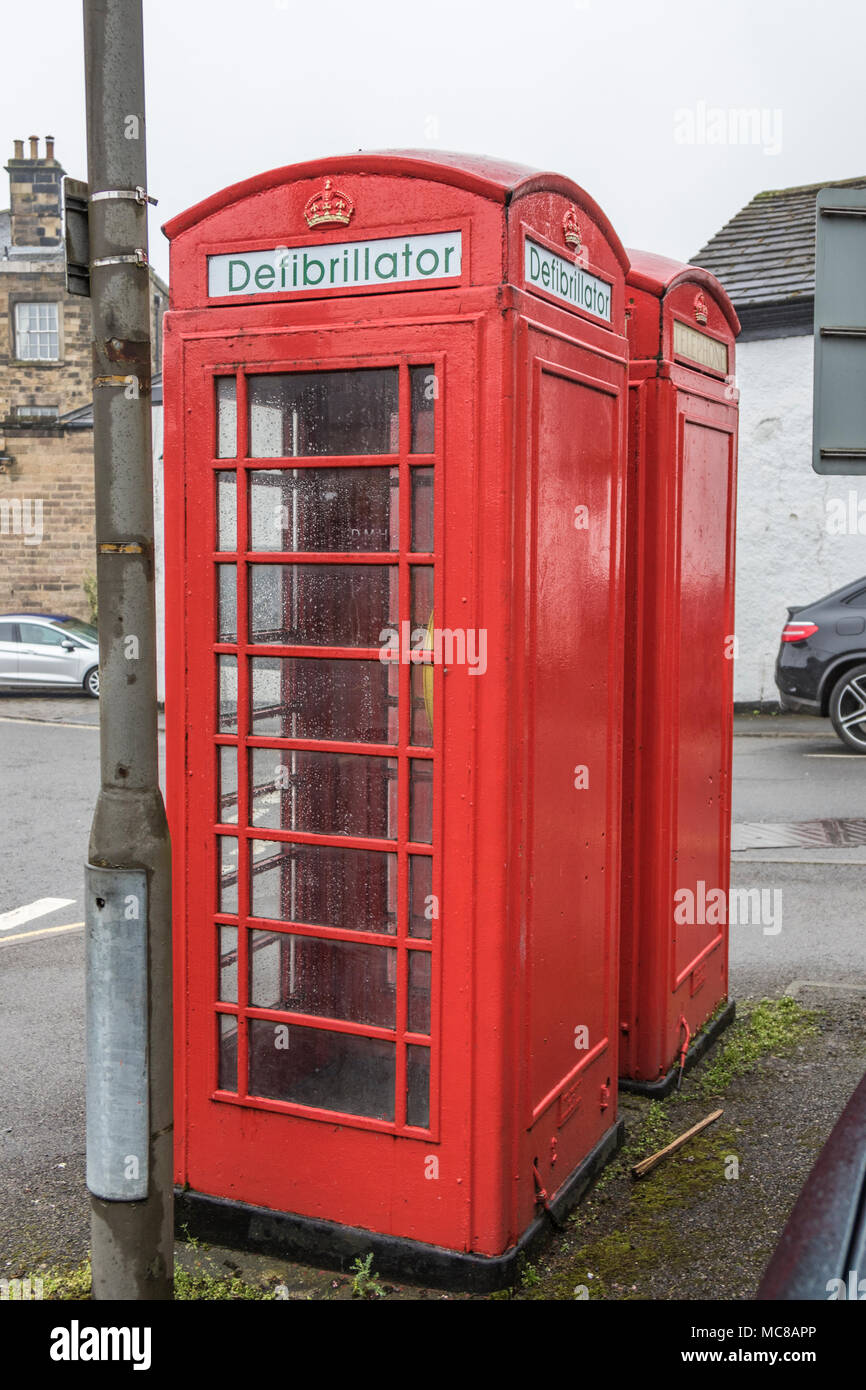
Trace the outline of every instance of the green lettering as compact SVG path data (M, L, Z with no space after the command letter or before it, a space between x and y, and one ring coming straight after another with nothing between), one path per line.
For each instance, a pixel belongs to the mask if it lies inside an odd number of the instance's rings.
M275 275L274 267L265 264L258 267L255 273L255 282L258 288L264 290L270 288L274 281Z
M444 254L444 265L446 276L449 270L449 263L450 257L456 250L454 246L445 247Z
M550 264L546 260L541 267L541 281L545 287L549 287L550 283Z
M250 277L250 266L244 261L229 261L229 293L239 292L246 288ZM242 283L238 284L234 283L234 273L236 267L243 272L245 277Z
M376 278L380 279L393 278L397 278L397 258L395 253L382 253L376 258L374 270ZM387 273L382 273L380 266L383 261L389 261L391 264L391 270Z
M433 248L426 248L420 252L416 258L416 263L419 273L423 275L428 275L432 274L438 269L439 263L439 255ZM426 257L433 257L433 263L429 270L425 270L422 264L422 260Z
M320 284L325 274L325 268L324 263L316 259L310 259L305 252L303 260L303 285L316 285ZM316 279L311 279L309 275L309 269L314 266L318 267L319 273Z

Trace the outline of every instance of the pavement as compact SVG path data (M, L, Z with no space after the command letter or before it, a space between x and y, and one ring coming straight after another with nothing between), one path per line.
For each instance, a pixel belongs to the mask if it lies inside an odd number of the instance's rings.
M829 831L811 829L802 844L792 827L825 823L852 827L866 816L866 760L844 750L827 721L791 716L741 715L735 721L733 885L769 893L781 931L748 924L731 930L731 996L741 1001L792 993L821 1016L819 1033L790 1058L771 1058L751 1082L740 1082L732 1102L740 1132L750 1140L754 1174L763 1171L747 1216L737 1218L757 1254L739 1281L729 1273L737 1241L725 1238L711 1286L687 1278L641 1267L646 1298L749 1297L760 1266L806 1174L866 1064L863 999L866 983L863 898L866 845L835 843ZM0 694L0 764L4 769L4 873L0 882L0 979L5 1002L0 1021L0 1083L4 1097L0 1136L0 1277L34 1272L37 1265L72 1266L84 1258L90 1241L84 1184L84 1109L83 866L98 781L97 702L78 697L30 697ZM215 1251L207 1257L222 1272L277 1270L294 1297L350 1297L348 1282L288 1264ZM690 1220L699 1240L725 1222L724 1196L697 1203ZM393 1296L442 1298L446 1294L394 1288ZM640 1103L627 1099L622 1108L640 1125ZM181 1251L187 1265L202 1260L201 1252ZM748 1183L736 1187L744 1202Z
M839 848L814 843L793 844L784 829L823 822L828 825L858 821L866 817L866 757L849 752L837 739L829 722L806 716L740 715L734 720L733 844L745 846L732 851L732 886L778 895L780 930L774 934L754 926L731 926L731 995L780 995L792 981L803 979L854 985L866 981L866 938L863 907L866 846ZM767 825L777 827L776 833L767 833Z

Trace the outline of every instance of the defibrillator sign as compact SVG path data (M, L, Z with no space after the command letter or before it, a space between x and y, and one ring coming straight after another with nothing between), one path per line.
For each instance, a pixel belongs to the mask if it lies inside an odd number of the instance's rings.
M524 258L524 270L527 287L540 290L571 306L585 311L607 322L611 322L611 285L526 236Z
M406 282L421 283L446 279L450 281L461 277L462 233L453 231L340 243L333 243L212 255L208 257L208 292L210 297L263 295L284 292L295 294L347 288L362 289L374 286L395 287Z

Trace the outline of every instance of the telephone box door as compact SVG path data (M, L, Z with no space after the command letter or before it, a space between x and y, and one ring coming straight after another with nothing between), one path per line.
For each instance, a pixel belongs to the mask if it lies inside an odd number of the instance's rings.
M194 1190L273 1208L453 1245L469 1239L465 1058L469 1045L467 942L449 932L438 909L449 863L466 873L466 830L443 819L443 782L466 764L461 710L443 708L442 672L423 657L434 615L449 611L442 540L447 526L457 569L472 508L458 464L471 444L472 328L462 325L250 333L242 367L236 363L237 339L188 339L184 345L185 481L171 483L183 514L186 581L185 670L174 670L174 695L185 702L187 786L172 797L185 842L186 877L179 888L188 922L178 1083L185 1115L177 1176ZM448 1154L442 1181L430 1182L430 1160ZM324 1165L340 1167L340 1183L322 1182ZM454 994L443 1013L443 990Z

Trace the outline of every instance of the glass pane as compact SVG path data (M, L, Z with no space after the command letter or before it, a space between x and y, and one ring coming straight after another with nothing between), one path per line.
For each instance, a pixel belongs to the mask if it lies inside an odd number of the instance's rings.
M238 841L236 837L220 835L218 839L219 871L220 878L219 887L219 912L235 914L238 910Z
M233 471L221 471L216 474L217 486L217 551L235 551L237 546L236 510L237 506L236 475Z
M357 1115L393 1121L396 1062L396 1045L390 1042L296 1025L277 1024L272 1021L254 1019L249 1022L250 1070L250 1092L259 1096Z
M433 747L433 730L431 718L433 711L432 674L433 668L430 664L412 665L411 672L411 743L417 747Z
M421 844L432 844L433 770L433 763L431 759L413 759L410 763L410 838L413 842Z
M23 622L19 626L21 643L30 646L37 645L60 648L67 637L61 629ZM6 534L4 529L0 534Z
M251 935L251 1002L253 1006L393 1028L396 1022L396 949L365 944L321 940L304 936L254 931Z
M219 795L217 818L218 822L224 824L236 824L238 817L238 790L237 777L238 751L236 747L221 746L218 750L219 770Z
M408 1045L407 1050L407 1112L406 1117L408 1125L430 1128L429 1100L430 1048L418 1045Z
M234 376L216 377L217 427L217 458L235 458L237 453L237 427L236 380Z
M408 1011L408 1030L415 1033L430 1034L431 956L429 952L413 951L409 953L409 988Z
M412 551L417 552L434 552L434 469L426 467L421 468L415 467L412 472Z
M432 453L434 449L434 421L435 401L438 397L439 387L438 378L432 365L410 368L411 410L412 414L411 453Z
M398 469L394 468L330 468L309 467L302 469L277 469L254 471L250 476L250 521L251 549L256 551L333 552L396 551L399 547Z
M372 648L379 646L383 629L397 627L397 566L359 565L264 565L250 565L251 625L250 641L254 643L292 645L319 645Z
M252 841L252 912L254 916L311 925L324 925L346 930L379 932L391 935L396 933L396 854L383 851L266 841Z
M355 744L395 744L398 739L398 667L383 663L328 657L290 656L255 656L252 661L253 735L275 734L279 738L330 738Z
M218 1074L218 1089L237 1092L237 1043L238 1021L235 1015L220 1013L218 1017L218 1045L219 1051Z
M237 1003L237 926L219 925L220 953L219 990L218 998L222 1002Z
M437 905L433 897L432 874L433 856L412 855L409 860L410 876L409 936L428 940L432 939L432 921L438 919Z
M433 630L434 566L416 566L411 567L411 628L415 650L431 651L434 639ZM412 722L411 741L418 746L432 746L433 684L432 657L426 661L412 666L411 675L412 703Z
M237 733L237 695L238 691L237 670L237 657L220 653L218 660L218 730L222 733Z
M219 564L217 566L218 576L218 642L235 642L237 638L237 595L236 580L237 566L233 564Z
M412 565L411 570L411 614L414 642L414 635L417 629L427 629L433 616L434 592L434 567L429 565Z
M374 659L294 658L253 658L251 663L252 731L257 736L269 735L290 738L384 744L397 742L397 701L398 667Z
M250 413L250 457L286 457L336 455L386 454L398 452L398 368L313 373L269 374L248 378Z
M395 839L397 831L397 759L303 750L254 749L251 753L251 788L252 824L257 828L271 828L313 833Z

